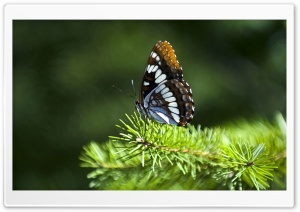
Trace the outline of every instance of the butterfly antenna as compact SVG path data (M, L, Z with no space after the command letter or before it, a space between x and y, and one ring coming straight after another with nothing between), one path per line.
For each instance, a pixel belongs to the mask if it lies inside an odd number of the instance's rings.
M129 96L135 100L135 97L132 95L126 92L125 92L116 86L114 84L113 87L114 88L119 91Z

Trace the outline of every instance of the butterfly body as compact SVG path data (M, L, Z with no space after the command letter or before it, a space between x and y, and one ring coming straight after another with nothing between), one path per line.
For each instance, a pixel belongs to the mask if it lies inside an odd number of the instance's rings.
M139 101L136 101L136 106L139 111L145 115L152 117L157 121L161 123L172 124L182 126L184 126L192 120L194 113L194 105L191 88L183 79L182 69L176 57L175 52L169 42L165 41L158 41L151 51L147 64L141 85Z

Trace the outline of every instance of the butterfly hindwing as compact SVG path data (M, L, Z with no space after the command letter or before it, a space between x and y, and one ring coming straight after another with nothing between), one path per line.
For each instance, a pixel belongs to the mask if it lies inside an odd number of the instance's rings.
M144 105L146 105L151 116L155 118L158 121L163 123L180 125L184 125L190 121L193 117L194 106L190 88L185 81L178 81L177 79L173 79L165 82L157 86L158 87L146 97ZM148 102L148 104L145 103Z

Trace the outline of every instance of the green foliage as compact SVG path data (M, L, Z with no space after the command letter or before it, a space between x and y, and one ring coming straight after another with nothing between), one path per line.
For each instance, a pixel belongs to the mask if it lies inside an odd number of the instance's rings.
M227 189L234 190L245 190L254 189L258 190L275 189L285 189L285 165L286 156L285 122L281 115L277 115L274 124L261 119L252 122L240 121L235 124L228 124L227 127L203 128L189 125L185 128L171 125L157 123L135 115L127 116L127 122L122 121L117 127L120 131L119 136L110 136L109 141L101 144L94 141L83 147L83 151L80 157L82 167L94 168L92 172L87 175L91 179L90 188L97 189L122 190L173 190L209 190L214 189L223 190Z

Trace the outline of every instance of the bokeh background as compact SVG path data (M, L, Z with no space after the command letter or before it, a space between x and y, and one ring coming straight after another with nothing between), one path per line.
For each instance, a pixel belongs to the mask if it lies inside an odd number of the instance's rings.
M142 21L136 20L109 21L99 20L80 21L74 20L14 20L13 25L13 190L79 190L88 189L89 180L85 177L90 170L80 168L78 159L83 146L94 140L98 142L105 142L109 135L116 135L118 131L115 126L126 114L131 114L135 111L134 99L129 96L114 89L113 84L134 96L131 81L133 79L137 95L148 57L153 46L159 40L168 40L172 45L183 68L184 78L192 88L195 102L195 115L192 124L205 127L220 126L238 119L253 120L256 116L272 120L277 111L286 114L286 22L281 20L210 20L189 21L171 20L161 21L146 20Z

